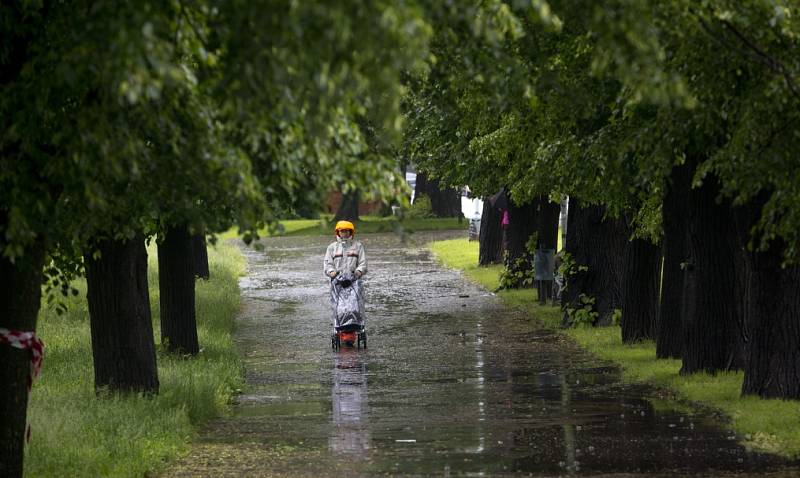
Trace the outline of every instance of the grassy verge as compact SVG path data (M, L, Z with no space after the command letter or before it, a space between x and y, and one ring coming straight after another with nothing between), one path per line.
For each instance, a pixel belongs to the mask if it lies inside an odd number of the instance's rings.
M441 230L464 229L468 228L469 220L463 219L460 224L457 218L428 218L406 219L399 221L394 217L363 216L361 220L355 222L357 234L394 232L401 229L408 232L431 230ZM272 236L296 236L331 235L335 224L329 215L319 219L301 219L280 221L279 231L271 232L266 229L259 230L261 237ZM234 228L220 235L220 239L236 238L238 233Z
M603 359L617 364L622 370L624 381L649 383L664 391L666 395L678 400L721 411L729 420L730 425L745 446L792 458L800 457L800 428L790 424L800 423L800 403L795 401L767 400L751 397L741 397L740 392L743 376L741 372L712 375L701 373L686 377L678 375L680 360L655 360L655 343L647 342L634 345L622 345L619 327L568 329L563 331L585 349ZM444 265L460 270L468 277L489 290L497 289L501 266L477 267L478 244L464 239L434 242L430 248ZM551 328L559 328L560 310L556 307L538 305L535 290L501 291L497 295L511 306L524 309L530 316L539 320Z
M29 421L32 428L32 437L25 461L25 476L121 476L140 477L149 471L156 471L182 451L198 426L208 419L226 413L233 391L243 385L243 371L240 359L234 349L231 335L234 318L239 306L238 278L244 270L244 260L234 247L221 244L209 250L211 281L197 281L198 334L203 352L189 361L158 352L160 392L156 397L126 396L96 397L94 390L90 335L84 281L76 285L82 294L70 299L68 313L60 317L45 307L41 312L38 330L46 345L42 376L34 385L29 408ZM151 247L149 270L150 297L153 311L155 333L158 338L158 281L155 249Z

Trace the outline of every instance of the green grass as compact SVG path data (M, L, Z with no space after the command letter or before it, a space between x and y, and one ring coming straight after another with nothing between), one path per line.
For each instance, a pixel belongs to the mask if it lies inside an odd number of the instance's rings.
M800 428L794 425L800 422L800 403L796 401L770 400L739 396L744 373L720 373L714 376L704 373L682 376L678 374L681 364L680 360L656 360L654 342L646 342L633 345L622 345L619 326L602 328L580 327L562 331L589 352L620 367L625 381L652 384L662 391L678 409L688 404L718 410L725 416L743 444L748 447L792 458L800 457ZM502 270L501 266L478 267L478 243L462 239L431 243L431 249L445 266L461 270L466 276L489 290L498 288L498 277ZM551 328L559 328L561 312L557 307L538 305L535 290L499 291L498 296L510 306L521 309Z
M244 272L244 260L234 247L221 244L209 250L211 281L197 281L198 334L203 352L197 357L189 360L172 357L159 351L158 358L160 393L154 397L135 395L97 397L94 390L90 335L84 281L76 284L81 293L70 300L68 314L59 316L44 307L40 315L38 331L46 344L42 376L34 385L28 412L32 435L25 462L25 476L121 476L140 477L149 471L159 470L182 451L199 426L210 418L227 413L232 393L243 385L243 368L232 342L233 321L239 307L238 277ZM158 281L155 249L151 247L149 269L150 296L153 309L155 337L158 341Z
M469 220L463 219L459 225L458 218L427 218L407 219L400 221L395 217L362 216L362 220L354 222L357 234L395 232L401 229L408 232L431 230L441 230L464 229L468 228ZM278 230L271 232L265 228L258 231L261 237L277 236L297 236L332 235L335 223L330 216L325 216L320 219L307 219L285 220L280 221ZM226 239L238 237L236 229L232 229L220 235L220 239Z

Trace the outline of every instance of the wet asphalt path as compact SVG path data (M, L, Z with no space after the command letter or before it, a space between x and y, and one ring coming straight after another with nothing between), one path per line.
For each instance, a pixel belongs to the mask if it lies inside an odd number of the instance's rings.
M266 240L263 252L245 248L249 274L240 281L244 303L237 324L236 340L245 360L247 387L231 417L214 421L194 443L188 456L171 469L167 476L621 476L763 476L786 477L800 475L770 456L748 453L711 416L673 412L664 403L644 398L653 394L646 388L619 384L617 371L585 355L563 338L503 308L492 295L436 264L423 245L425 239L465 233L419 233L415 243L403 245L391 235L362 236L371 269L366 278L368 350L331 350L327 282L321 273L323 253L330 238L275 238Z

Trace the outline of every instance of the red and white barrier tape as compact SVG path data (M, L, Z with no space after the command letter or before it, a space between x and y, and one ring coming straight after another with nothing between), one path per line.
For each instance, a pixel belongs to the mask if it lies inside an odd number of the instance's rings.
M27 382L28 391L30 390L33 382L40 374L42 365L43 357L44 343L38 338L34 332L25 332L0 328L0 344L7 344L15 348L31 351L30 371Z

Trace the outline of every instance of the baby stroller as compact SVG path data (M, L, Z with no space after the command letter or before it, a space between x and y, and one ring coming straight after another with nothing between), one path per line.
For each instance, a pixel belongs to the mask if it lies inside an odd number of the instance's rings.
M345 272L337 275L331 282L331 303L333 311L333 332L331 338L332 349L337 350L344 346L362 348L367 348L367 336L365 328L365 320L363 306L363 284L353 273Z

